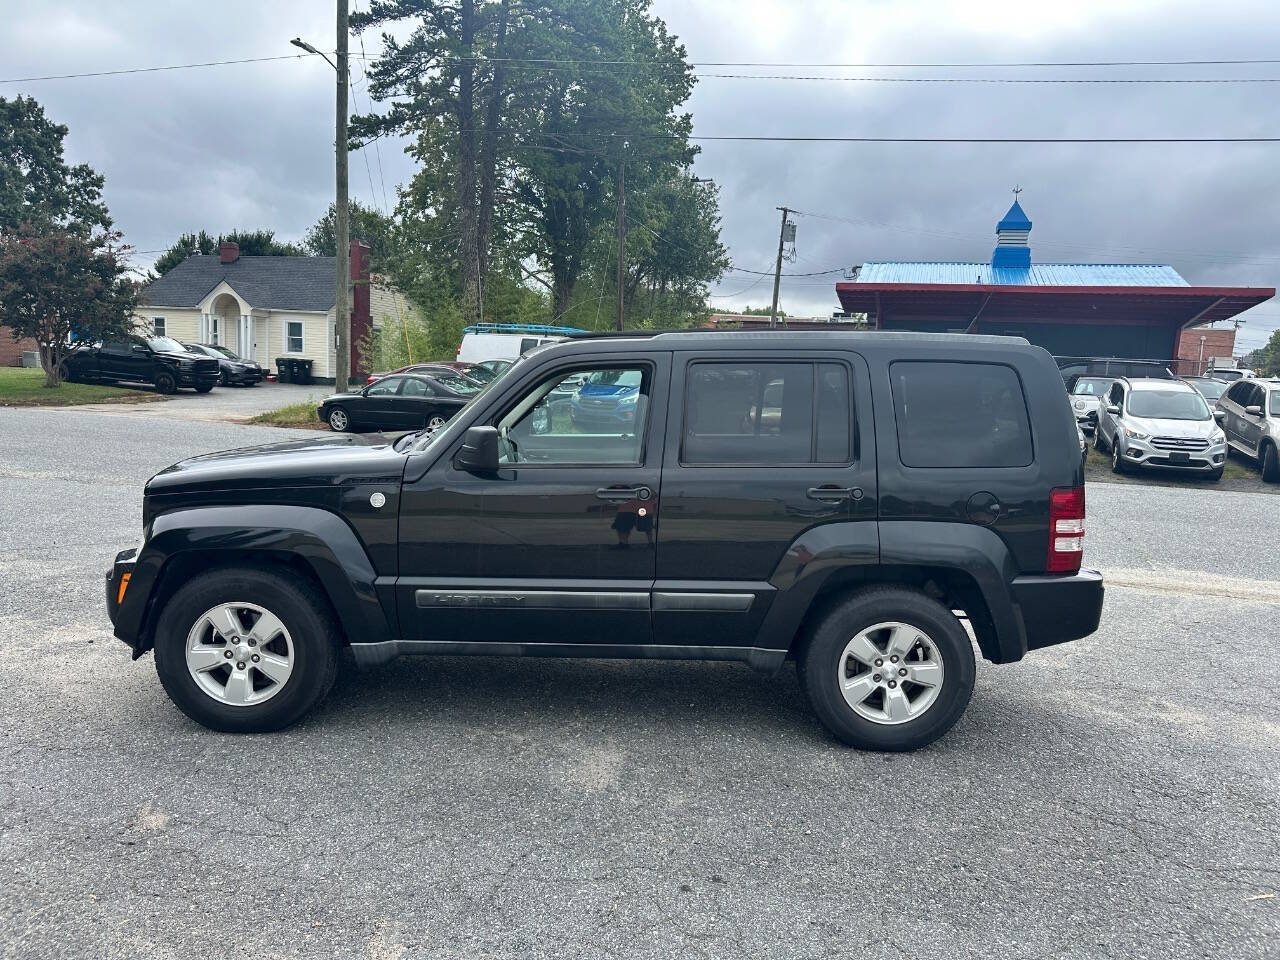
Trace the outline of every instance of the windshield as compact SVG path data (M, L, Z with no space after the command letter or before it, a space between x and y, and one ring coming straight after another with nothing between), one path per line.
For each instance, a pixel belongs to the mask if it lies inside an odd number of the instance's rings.
M1216 401L1225 391L1229 385L1225 382L1214 380L1196 380L1191 382L1193 387L1203 395L1208 401Z
M1073 395L1080 396L1090 396L1099 397L1106 393L1114 381L1108 378L1096 377L1083 377L1076 381L1072 391Z
M587 379L588 384L606 384L627 387L639 387L642 383L643 375L641 370L603 370L592 373Z
M186 348L179 342L170 338L162 336L156 336L147 339L147 343L154 352L166 353L181 352L186 352Z
M1208 375L1214 379L1226 382L1231 382L1243 378L1243 371L1237 370L1211 370Z
M236 360L240 359L237 354L224 347L215 345L211 347L213 350L229 359Z
M479 365L470 365L461 370L464 375L483 384L492 381L496 375L493 371Z
M480 391L480 387L471 380L455 375L440 374L435 377L437 381L456 393L469 396Z
M1199 393L1168 390L1134 390L1129 394L1128 411L1132 416L1156 419L1199 421L1209 419L1211 415L1205 400Z

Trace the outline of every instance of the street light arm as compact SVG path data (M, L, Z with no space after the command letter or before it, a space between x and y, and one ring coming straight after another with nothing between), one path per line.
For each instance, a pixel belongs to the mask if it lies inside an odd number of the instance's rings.
M338 68L336 65L326 54L300 38L296 37L289 42L293 45L311 54L321 56L336 72Z

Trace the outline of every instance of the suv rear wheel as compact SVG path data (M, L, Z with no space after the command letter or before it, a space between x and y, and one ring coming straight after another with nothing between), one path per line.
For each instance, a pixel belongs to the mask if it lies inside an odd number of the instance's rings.
M798 663L800 679L820 720L839 739L850 746L881 751L907 751L926 745L946 733L961 716L971 697L976 670L972 645L960 622L945 606L917 591L895 587L874 587L859 591L828 612L812 631Z
M190 581L173 595L160 614L155 637L155 657L158 676L171 699L188 717L212 729L227 732L261 732L279 729L296 721L328 694L336 675L338 630L326 603L309 582L286 579L262 567L219 569Z
M1263 481L1269 483L1280 483L1280 455L1277 451L1277 446L1273 443L1265 443L1263 449L1261 458L1261 473Z

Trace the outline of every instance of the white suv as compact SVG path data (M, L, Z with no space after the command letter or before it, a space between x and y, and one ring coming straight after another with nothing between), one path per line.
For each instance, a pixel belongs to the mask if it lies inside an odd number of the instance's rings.
M1280 482L1280 455L1277 451L1280 444L1280 378L1240 380L1231 385L1217 402L1217 410L1224 415L1223 424L1228 444L1239 452L1257 460L1261 467L1263 481L1271 483Z
M1113 472L1122 473L1129 469L1174 469L1201 473L1216 481L1221 478L1227 453L1226 436L1218 424L1219 414L1211 411L1201 394L1187 383L1175 380L1132 378L1119 378L1111 387L1100 409L1094 445L1101 452L1110 451Z

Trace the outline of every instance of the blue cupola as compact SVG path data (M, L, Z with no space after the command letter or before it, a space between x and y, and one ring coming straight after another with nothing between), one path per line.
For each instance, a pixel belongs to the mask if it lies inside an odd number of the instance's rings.
M1029 268L1031 264L1031 254L1029 246L1029 234L1033 225L1015 197L1013 204L997 225L997 244L993 252L991 263L993 268Z

